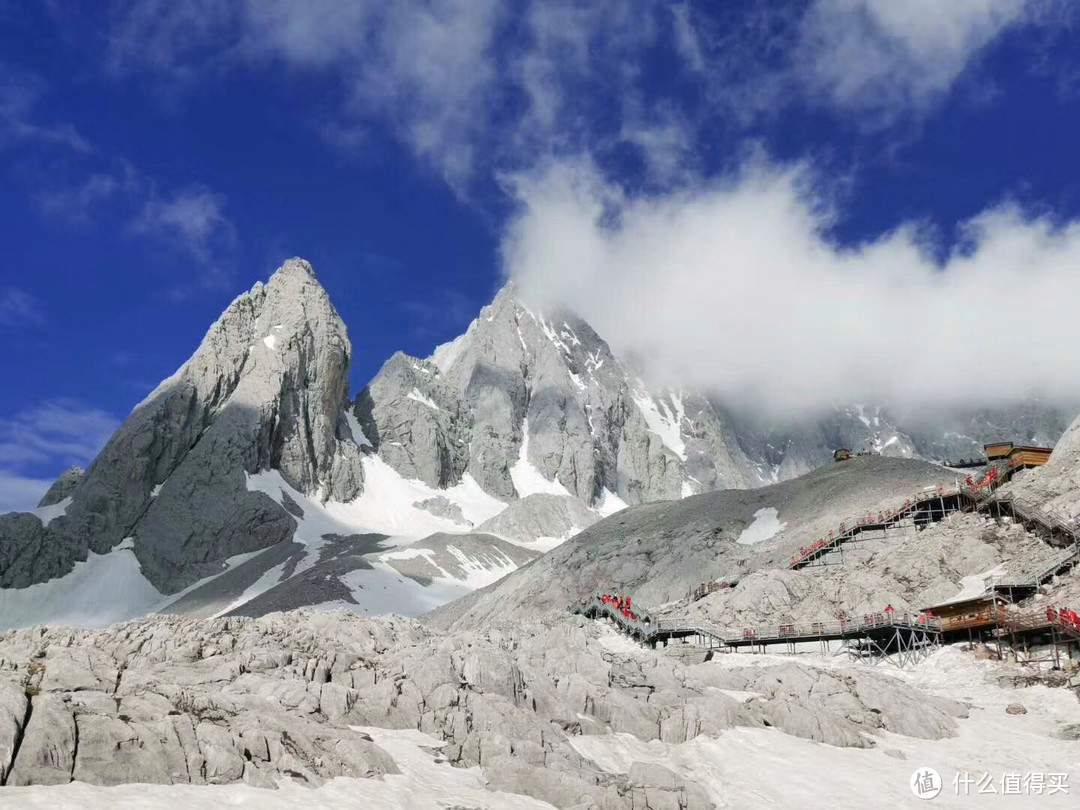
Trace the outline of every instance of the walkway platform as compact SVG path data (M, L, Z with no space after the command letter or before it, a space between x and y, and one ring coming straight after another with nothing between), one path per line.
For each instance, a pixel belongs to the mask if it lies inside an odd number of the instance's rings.
M636 620L624 616L612 606L595 599L573 606L570 611L593 619L608 618L623 632L639 642L654 648L673 640L693 638L703 647L729 652L746 648L763 653L770 647L781 645L789 652L794 653L798 644L820 643L824 652L832 641L840 642L842 650L856 657L890 661L900 667L916 661L941 643L941 629L935 620L888 613L869 614L857 620L829 621L747 628L740 633L733 633L687 618L669 618L653 620L643 614Z

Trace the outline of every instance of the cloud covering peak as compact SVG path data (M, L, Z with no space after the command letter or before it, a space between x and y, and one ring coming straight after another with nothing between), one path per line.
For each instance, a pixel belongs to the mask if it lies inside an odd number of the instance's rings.
M1064 374L1080 357L1080 337L1075 328L1075 302L1080 299L1080 223L1059 224L1006 203L985 211L962 226L962 239L941 258L932 241L912 222L856 247L837 247L828 238L833 208L815 190L806 166L777 167L755 159L737 177L662 196L629 197L586 162L552 164L515 182L521 209L503 244L504 269L528 297L548 304L568 302L621 352L642 359L649 373L663 382L701 386L732 402L796 413L853 401L885 401L899 405L1006 402L1030 395L1072 399L1080 397L1080 376Z

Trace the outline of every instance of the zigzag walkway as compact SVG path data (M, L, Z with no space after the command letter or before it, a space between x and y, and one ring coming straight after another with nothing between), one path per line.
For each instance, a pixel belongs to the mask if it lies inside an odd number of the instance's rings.
M596 596L571 607L571 612L593 619L606 618L612 620L618 629L635 640L654 648L673 639L696 638L705 648L732 651L745 647L762 651L769 646L784 644L790 653L798 644L818 642L827 650L829 642L840 641L844 650L856 657L891 661L899 666L915 662L941 642L941 629L937 620L926 616L912 617L891 612L865 615L861 620L834 620L801 624L795 623L744 629L741 634L733 634L689 618L681 617L654 620L646 614L628 616Z
M985 588L1014 597L1032 593L1050 579L1080 563L1080 523L1043 509L1029 500L1007 493L998 493L1000 486L1010 480L1022 466L1011 463L1006 467L992 467L980 481L974 481L969 477L966 484L952 488L938 487L936 491L919 493L908 500L900 507L842 522L838 528L809 546L801 548L790 560L789 568L796 569L815 564L823 564L826 557L864 532L881 531L887 536L888 529L910 520L918 528L960 511L1007 513L1033 531L1041 532L1050 540L1063 540L1071 546L1049 565L1029 577L1009 579L987 579Z

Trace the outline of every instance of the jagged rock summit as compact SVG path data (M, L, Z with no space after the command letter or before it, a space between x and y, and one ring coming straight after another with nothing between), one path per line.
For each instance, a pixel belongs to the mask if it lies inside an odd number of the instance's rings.
M435 487L452 486L469 474L490 494L508 501L541 492L571 496L591 505L609 500L631 503L674 498L718 488L742 488L763 483L760 473L740 449L723 416L702 395L652 389L615 357L606 342L571 312L535 313L521 300L513 283L508 283L461 337L437 348L428 360L395 354L356 399L356 416L382 458L407 477L415 477Z
M0 517L0 587L20 587L65 574L90 552L101 555L125 543L132 547L144 574L161 593L171 593L218 569L227 557L259 550L291 537L295 519L263 493L247 491L246 475L273 468L296 490L349 501L359 493L362 481L359 447L353 442L344 407L351 348L344 325L307 262L293 258L269 278L235 299L209 331L192 357L138 405L82 476L54 486L70 501L62 513L47 520L23 513Z

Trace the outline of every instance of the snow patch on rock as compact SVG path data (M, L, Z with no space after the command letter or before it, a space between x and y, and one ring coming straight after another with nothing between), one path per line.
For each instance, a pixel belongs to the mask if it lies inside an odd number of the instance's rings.
M662 399L656 400L644 390L644 386L639 386L633 393L633 398L644 418L649 431L659 436L664 444L683 461L687 459L685 443L681 433L681 423L685 415L681 395L670 393L671 407Z
M36 508L31 513L39 518L44 526L48 526L51 521L64 515L68 507L73 501L73 497L69 496L54 504Z
M594 509L600 516L607 517L628 507L628 504L617 495L605 487L602 491L600 500L595 504Z
M528 430L529 426L527 417L523 422L522 429L522 439L518 459L510 470L511 479L519 497L524 498L533 494L540 493L569 496L570 494L560 482L546 479L543 475L528 459L529 436Z
M435 401L423 394L419 389L414 387L406 396L408 398L418 402L432 409L437 411L441 410Z
M781 523L778 519L778 510L773 507L766 507L757 510L754 514L754 521L742 531L736 542L742 545L752 545L770 539L786 528L787 523Z
M352 409L348 408L345 412L346 419L352 433L353 438L356 444L360 447L373 447L372 443L365 435L361 426Z

